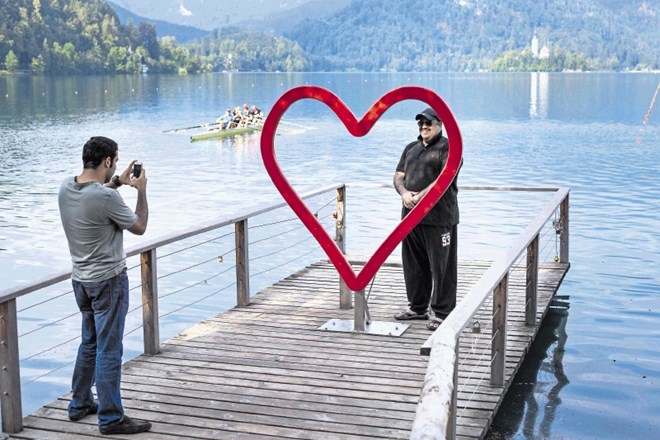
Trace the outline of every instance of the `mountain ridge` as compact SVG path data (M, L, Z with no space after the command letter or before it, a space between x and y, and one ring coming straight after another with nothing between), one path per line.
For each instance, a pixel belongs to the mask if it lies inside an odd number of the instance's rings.
M538 36L541 46L548 46L549 56L578 56L585 59L584 66L596 70L659 69L660 55L660 8L647 0L630 0L626 2L614 0L557 0L531 3L525 0L450 0L426 3L424 8L410 8L410 2L387 0L354 0L347 7L325 19L308 19L283 36L299 43L307 54L313 54L312 63L322 70L333 68L341 70L435 71L464 71L487 70L496 59L510 51L519 51L529 48L534 35Z
M210 31L214 29L230 26L252 26L259 24L267 23L271 18L277 20L279 16L295 17L301 11L305 11L305 17L312 17L314 13L323 10L323 14L335 11L352 0L336 0L332 2L317 0L252 0L234 5L219 5L215 2L208 2L204 0L112 0L113 3L134 14L154 20L165 21L181 25L191 26ZM309 4L313 4L313 8L308 10Z
M121 23L126 24L129 20L136 24L140 23L144 23L152 25L156 28L157 37L175 36L177 41L181 43L201 38L208 35L209 31L192 26L182 25L176 24L166 21L144 17L136 14L111 1L106 1L115 11Z
M601 70L660 69L660 9L654 0L547 0L536 2L524 0L503 0L495 3L488 0L442 0L421 4L407 0L343 0L330 3L319 0L253 0L242 10L255 12L244 21L237 15L225 15L224 22L243 29L257 30L283 36L300 45L310 60L309 66L315 70L363 70L408 71L441 70L463 71L488 70L499 57L530 47L532 36L537 35L541 47L546 45L551 56L581 58L581 68ZM180 23L185 24L210 5L203 0L161 0L166 5L158 7L162 14L181 17ZM132 9L151 6L152 10L162 2L151 0L112 0L117 3L130 4ZM189 11L192 15L182 18L181 10Z

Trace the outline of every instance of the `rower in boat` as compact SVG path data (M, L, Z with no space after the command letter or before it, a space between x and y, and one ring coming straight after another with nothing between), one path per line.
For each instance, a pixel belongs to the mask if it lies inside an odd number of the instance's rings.
M231 111L228 107L224 114L217 119L216 121L219 126L219 129L222 130L228 129L233 119Z
M252 123L259 124L259 123L263 123L263 118L264 116L262 111L255 106L257 105L253 105L249 112L249 117Z

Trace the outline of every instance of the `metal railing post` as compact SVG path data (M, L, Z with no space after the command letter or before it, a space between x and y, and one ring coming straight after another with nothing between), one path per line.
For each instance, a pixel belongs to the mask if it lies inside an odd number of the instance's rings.
M144 354L153 355L160 352L159 335L159 327L157 265L156 248L140 253L141 268L143 317L143 324Z
M0 406L2 421L2 431L8 433L18 433L23 429L22 418L22 403L20 377L20 369L18 343L16 299L12 299L0 304L0 361L1 365L0 378Z
M367 323L368 312L364 289L354 292L355 298L354 321L354 325L353 330L359 332L365 332Z
M493 333L491 347L492 364L491 365L491 385L496 386L503 386L505 377L506 349L507 300L508 272L500 282L493 292L493 307L492 330Z
M560 217L562 225L562 230L560 234L560 263L569 263L569 194L566 194L566 196L562 202L560 208Z
M248 250L249 246L248 237L248 221L246 219L235 223L236 274L237 294L237 306L242 307L250 305L249 267L249 254Z
M335 225L336 229L335 242L344 255L346 252L346 222L345 218L346 200L346 186L344 185L336 189L336 209L335 213L336 217L336 221ZM349 309L353 307L352 300L352 292L346 285L342 278L340 277L339 282L340 304L340 309Z
M537 304L538 290L539 248L539 235L537 234L530 244L527 249L526 289L525 322L525 326L532 326L536 325Z

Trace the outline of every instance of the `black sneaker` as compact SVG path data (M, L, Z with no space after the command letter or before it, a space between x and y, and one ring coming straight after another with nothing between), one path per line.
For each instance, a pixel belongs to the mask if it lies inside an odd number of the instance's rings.
M122 420L109 425L99 426L100 433L105 435L110 434L131 434L145 432L149 431L153 425L149 421L134 420L125 415Z
M93 402L90 406L86 408L78 414L74 415L69 414L69 419L72 421L78 421L91 414L96 414L98 411L98 406L96 402Z

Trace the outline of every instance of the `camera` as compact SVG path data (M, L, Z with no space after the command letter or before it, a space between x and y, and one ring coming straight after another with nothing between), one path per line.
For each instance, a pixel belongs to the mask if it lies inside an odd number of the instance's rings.
M138 178L141 174L142 167L142 163L138 161L134 163L133 168L133 173L134 177Z

